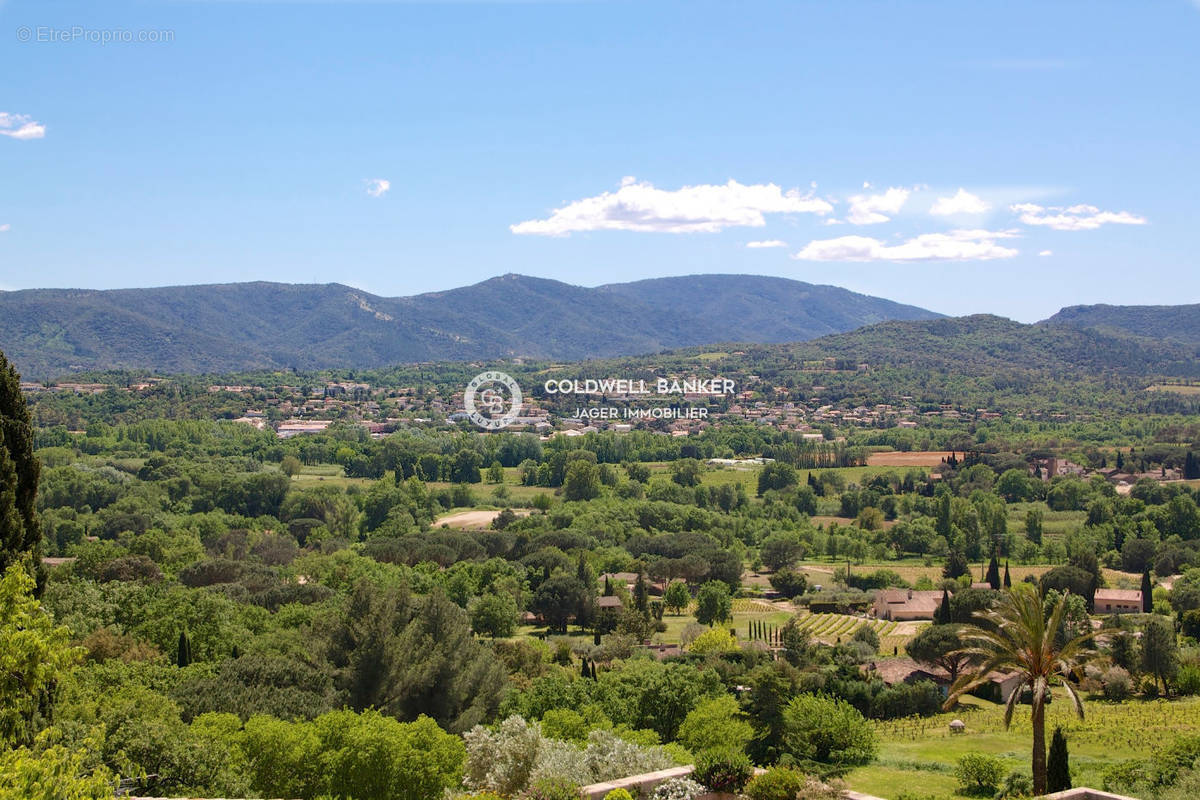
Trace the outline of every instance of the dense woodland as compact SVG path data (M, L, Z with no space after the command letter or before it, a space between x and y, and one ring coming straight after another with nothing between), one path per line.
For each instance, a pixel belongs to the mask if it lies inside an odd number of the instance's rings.
M1200 484L1156 479L1169 468L1199 479L1200 430L1190 396L1145 397L1145 376L1117 364L1101 375L1090 372L1086 350L1071 351L1080 369L1049 382L1055 360L1003 374L991 370L1009 345L986 319L961 336L988 340L1001 356L975 348L958 376L901 353L920 344L888 337L897 354L869 371L805 372L805 345L728 354L730 370L765 375L803 396L819 381L840 401L866 403L899 396L1001 409L995 420L932 419L915 429L841 426L818 443L762 425L729 423L686 438L641 431L543 439L531 434L485 434L439 420L375 438L350 421L291 440L232 421L246 402L179 377L143 393L37 394L29 411L6 361L0 383L0 572L0 798L35 796L27 788L53 781L63 789L46 797L108 797L116 786L167 796L434 799L449 791L475 797L567 798L585 784L678 764L697 764L696 774L661 797L691 797L703 786L745 791L753 799L813 796L879 758L891 726L941 714L947 698L930 680L887 686L867 667L902 654L957 677L978 664L962 652L971 626L1019 585L1038 593L1059 644L1091 632L1092 597L1099 587L1149 590L1143 613L1100 619L1103 634L1087 641L1074 679L1091 703L1133 708L1161 697L1181 711L1200 688ZM1197 786L1198 739L1181 735L1159 758L1116 752L1092 774L1108 788L1166 800ZM944 591L935 622L903 635L865 623L825 636L813 620L861 614L886 587ZM446 365L351 374L379 385L451 386L477 368ZM1143 475L1126 494L1100 475L1048 477L1039 466L1051 454L1093 470L1110 466ZM1031 794L1038 774L991 775L995 765L967 763L962 783ZM952 449L937 466L864 467L870 452ZM499 512L477 531L443 526L441 518L467 509ZM709 458L771 458L753 469L720 468ZM1056 421L1023 411L1072 407L1080 413ZM1169 374L1179 353L1165 347L1156 375ZM318 381L327 376L261 375L259 381ZM681 352L652 361L684 364L692 355ZM672 646L664 655L641 646L646 641ZM752 764L772 770L750 781Z

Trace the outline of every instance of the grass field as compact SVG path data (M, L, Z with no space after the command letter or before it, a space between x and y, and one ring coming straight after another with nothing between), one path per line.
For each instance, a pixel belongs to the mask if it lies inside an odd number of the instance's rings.
M940 798L961 797L954 774L956 759L968 753L987 753L1002 759L1008 769L1030 774L1031 731L1027 706L1020 707L1014 716L1012 729L1004 730L1002 707L969 697L971 705L929 718L874 722L880 741L879 755L873 764L853 770L845 779L851 789L879 796L896 797L901 789L913 796ZM1137 700L1116 704L1100 700L1085 701L1085 719L1081 721L1071 712L1069 702L1059 691L1047 711L1047 740L1056 725L1061 725L1067 737L1074 785L1101 788L1104 769L1122 760L1148 756L1179 736L1200 734L1200 698L1149 701ZM952 719L963 719L967 727L964 734L950 734L948 726Z
M776 627L781 627L793 616L793 612L785 609L774 607L764 601L745 598L738 598L733 601L733 619L729 626L734 629L739 639L749 641L750 622L760 622ZM655 635L653 641L657 644L680 644L681 634L687 626L696 623L693 606L678 615L667 613L663 618L667 631ZM532 626L526 625L519 628L515 638L529 638L546 634L547 630L544 626ZM591 641L591 634L571 626L568 633L569 638Z
M300 488L321 484L325 484L345 488L353 485L367 486L374 482L370 479L345 477L343 466L337 464L304 465L299 473L292 478L292 482Z
M927 577L936 585L942 578L942 566L939 562L927 567L922 561L910 558L898 561L889 561L858 564L854 563L851 567L853 574L865 574L882 569L896 572L906 582L913 584L922 577ZM844 573L846 566L845 560L812 559L800 563L800 567L810 582L830 583L833 569ZM1118 587L1125 583L1135 589L1140 583L1140 575L1104 568L1102 572L1109 587ZM1012 581L1017 582L1031 575L1036 578L1056 565L1019 565L1010 563L1009 568ZM977 580L982 580L984 565L972 564L972 570Z
M1147 387L1145 391L1164 392L1188 395L1193 395L1200 394L1200 385L1161 384L1154 384Z

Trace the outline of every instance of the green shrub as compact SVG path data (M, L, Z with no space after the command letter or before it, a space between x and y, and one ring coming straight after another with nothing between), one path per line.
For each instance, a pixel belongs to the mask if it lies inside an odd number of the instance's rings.
M734 750L704 752L697 758L693 777L713 791L736 793L741 791L753 774L753 767L746 753Z
M1033 786L1031 777L1018 771L1013 771L1006 776L1003 783L995 795L996 800L1008 800L1012 798L1033 797Z
M1117 702L1127 699L1132 692L1133 684L1128 672L1120 667L1114 666L1103 673L1102 679L1103 685L1103 692L1106 699Z
M963 756L957 761L956 776L961 786L966 793L982 795L986 794L990 795L995 792L1005 773L1003 762L996 757L984 754L972 753Z
M605 795L604 800L633 800L633 798L629 791L623 788L618 788L610 791Z
M1193 695L1200 694L1200 667L1193 665L1180 666L1173 685L1176 692L1181 695Z
M794 800L805 785L805 776L802 772L786 767L775 767L751 779L744 788L744 794L751 800Z
M805 760L842 766L869 763L878 748L874 730L860 712L846 701L821 695L803 694L793 698L783 710L784 722L783 742L785 751L798 761Z
M538 780L520 796L524 800L580 800L580 787L574 782L560 778Z

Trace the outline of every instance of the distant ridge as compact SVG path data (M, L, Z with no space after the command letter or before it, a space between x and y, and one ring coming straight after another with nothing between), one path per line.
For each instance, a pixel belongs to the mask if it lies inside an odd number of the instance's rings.
M1092 329L1108 333L1121 333L1149 338L1169 340L1200 347L1200 304L1165 306L1122 306L1098 304L1065 307L1044 322L1048 324Z
M0 346L27 379L40 380L83 370L132 369L192 373L284 368L374 367L399 362L525 357L570 360L627 355L733 340L767 343L805 340L888 320L934 319L941 314L838 288L779 278L739 275L708 275L666 278L588 288L510 273L459 289L399 298L380 297L342 284L300 285L263 282L118 290L37 289L0 293Z

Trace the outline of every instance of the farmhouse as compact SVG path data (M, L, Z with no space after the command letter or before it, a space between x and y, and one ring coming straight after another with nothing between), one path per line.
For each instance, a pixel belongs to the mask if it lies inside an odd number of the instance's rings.
M949 674L943 669L936 667L926 667L910 658L900 657L870 662L859 669L868 677L878 678L888 687L900 684L911 684L923 681L929 681L938 685L944 695L950 683Z
M942 590L883 589L877 592L874 606L875 616L879 619L893 621L920 620L932 620L941 602Z
M1141 590L1097 589L1094 596L1094 613L1101 614L1138 613L1143 612L1143 598Z
M1011 673L993 673L986 682L971 691L974 695L996 703L1007 703L1012 694L1016 691L1021 684L1022 680L1020 673L1015 672Z

